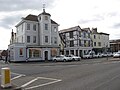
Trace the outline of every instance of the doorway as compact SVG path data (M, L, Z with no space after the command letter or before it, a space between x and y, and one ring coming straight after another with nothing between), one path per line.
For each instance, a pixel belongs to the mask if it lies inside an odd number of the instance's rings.
M45 51L44 54L45 61L48 61L48 51Z

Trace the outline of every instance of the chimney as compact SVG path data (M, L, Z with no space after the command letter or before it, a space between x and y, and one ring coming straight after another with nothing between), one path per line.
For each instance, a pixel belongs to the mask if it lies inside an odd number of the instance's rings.
M92 33L98 33L97 30L97 28L92 28Z

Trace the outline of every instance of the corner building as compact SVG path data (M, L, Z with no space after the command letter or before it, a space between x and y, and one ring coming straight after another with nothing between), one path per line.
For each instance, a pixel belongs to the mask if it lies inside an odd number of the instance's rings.
M10 44L8 46L9 53L10 59L10 61L35 61L46 60L50 60L51 58L52 57L59 54L60 48L59 36L58 31L58 26L59 26L56 22L51 19L51 15L50 14L45 12L45 9L43 9L43 12L41 14L37 15L32 15L30 14L21 20L16 26L16 33L13 32L13 29L11 35Z

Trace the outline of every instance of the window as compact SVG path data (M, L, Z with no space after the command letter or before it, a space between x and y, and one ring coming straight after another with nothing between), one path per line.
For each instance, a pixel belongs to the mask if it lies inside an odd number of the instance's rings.
M94 34L94 39L96 39L96 36Z
M48 24L45 24L45 30L48 30Z
M70 50L70 54L74 55L74 50Z
M57 28L55 26L54 28L54 32L57 32Z
M79 37L81 37L81 32L79 30Z
M29 49L29 58L33 57L32 56L32 49Z
M54 37L54 44L57 44L57 37Z
M73 38L73 32L72 31L70 32L69 33L70 38Z
M27 43L30 43L30 36L27 36Z
M84 45L86 48L87 45L86 40L84 40Z
M56 56L57 54L57 49L56 48L52 48L51 51L51 56Z
M91 41L88 41L88 45L90 48L91 44Z
M27 24L27 30L30 30L30 24Z
M70 47L74 47L74 41L72 39L70 42Z
M48 16L45 16L45 20L48 20Z
M98 46L101 46L101 42L98 42Z
M23 54L23 48L20 48L19 53L20 56L24 55Z
M33 28L33 30L36 31L36 25L34 23Z
M79 46L81 46L81 40L79 40Z
M36 43L36 36L33 36L33 43Z
M86 33L84 31L83 35L84 33L84 38L86 38Z
M45 43L48 43L48 36L45 36Z
M32 58L41 57L41 50L37 49L29 49L29 58Z
M96 42L94 42L94 46L96 46Z
M38 50L33 50L33 57L40 57L40 51Z
M90 38L90 33L88 33L88 38Z

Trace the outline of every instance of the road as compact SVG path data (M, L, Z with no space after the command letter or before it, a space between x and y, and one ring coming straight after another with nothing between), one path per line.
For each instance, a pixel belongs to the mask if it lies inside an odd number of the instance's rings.
M48 63L40 62L16 63L4 64L1 60L0 64L0 68L5 67L9 67L11 70L11 78L12 84L16 85L26 90L120 90L120 84L119 86L120 80L120 63L119 59L108 58L108 60L105 59L107 58L102 58L100 59L92 59L79 61L73 62L52 62Z

